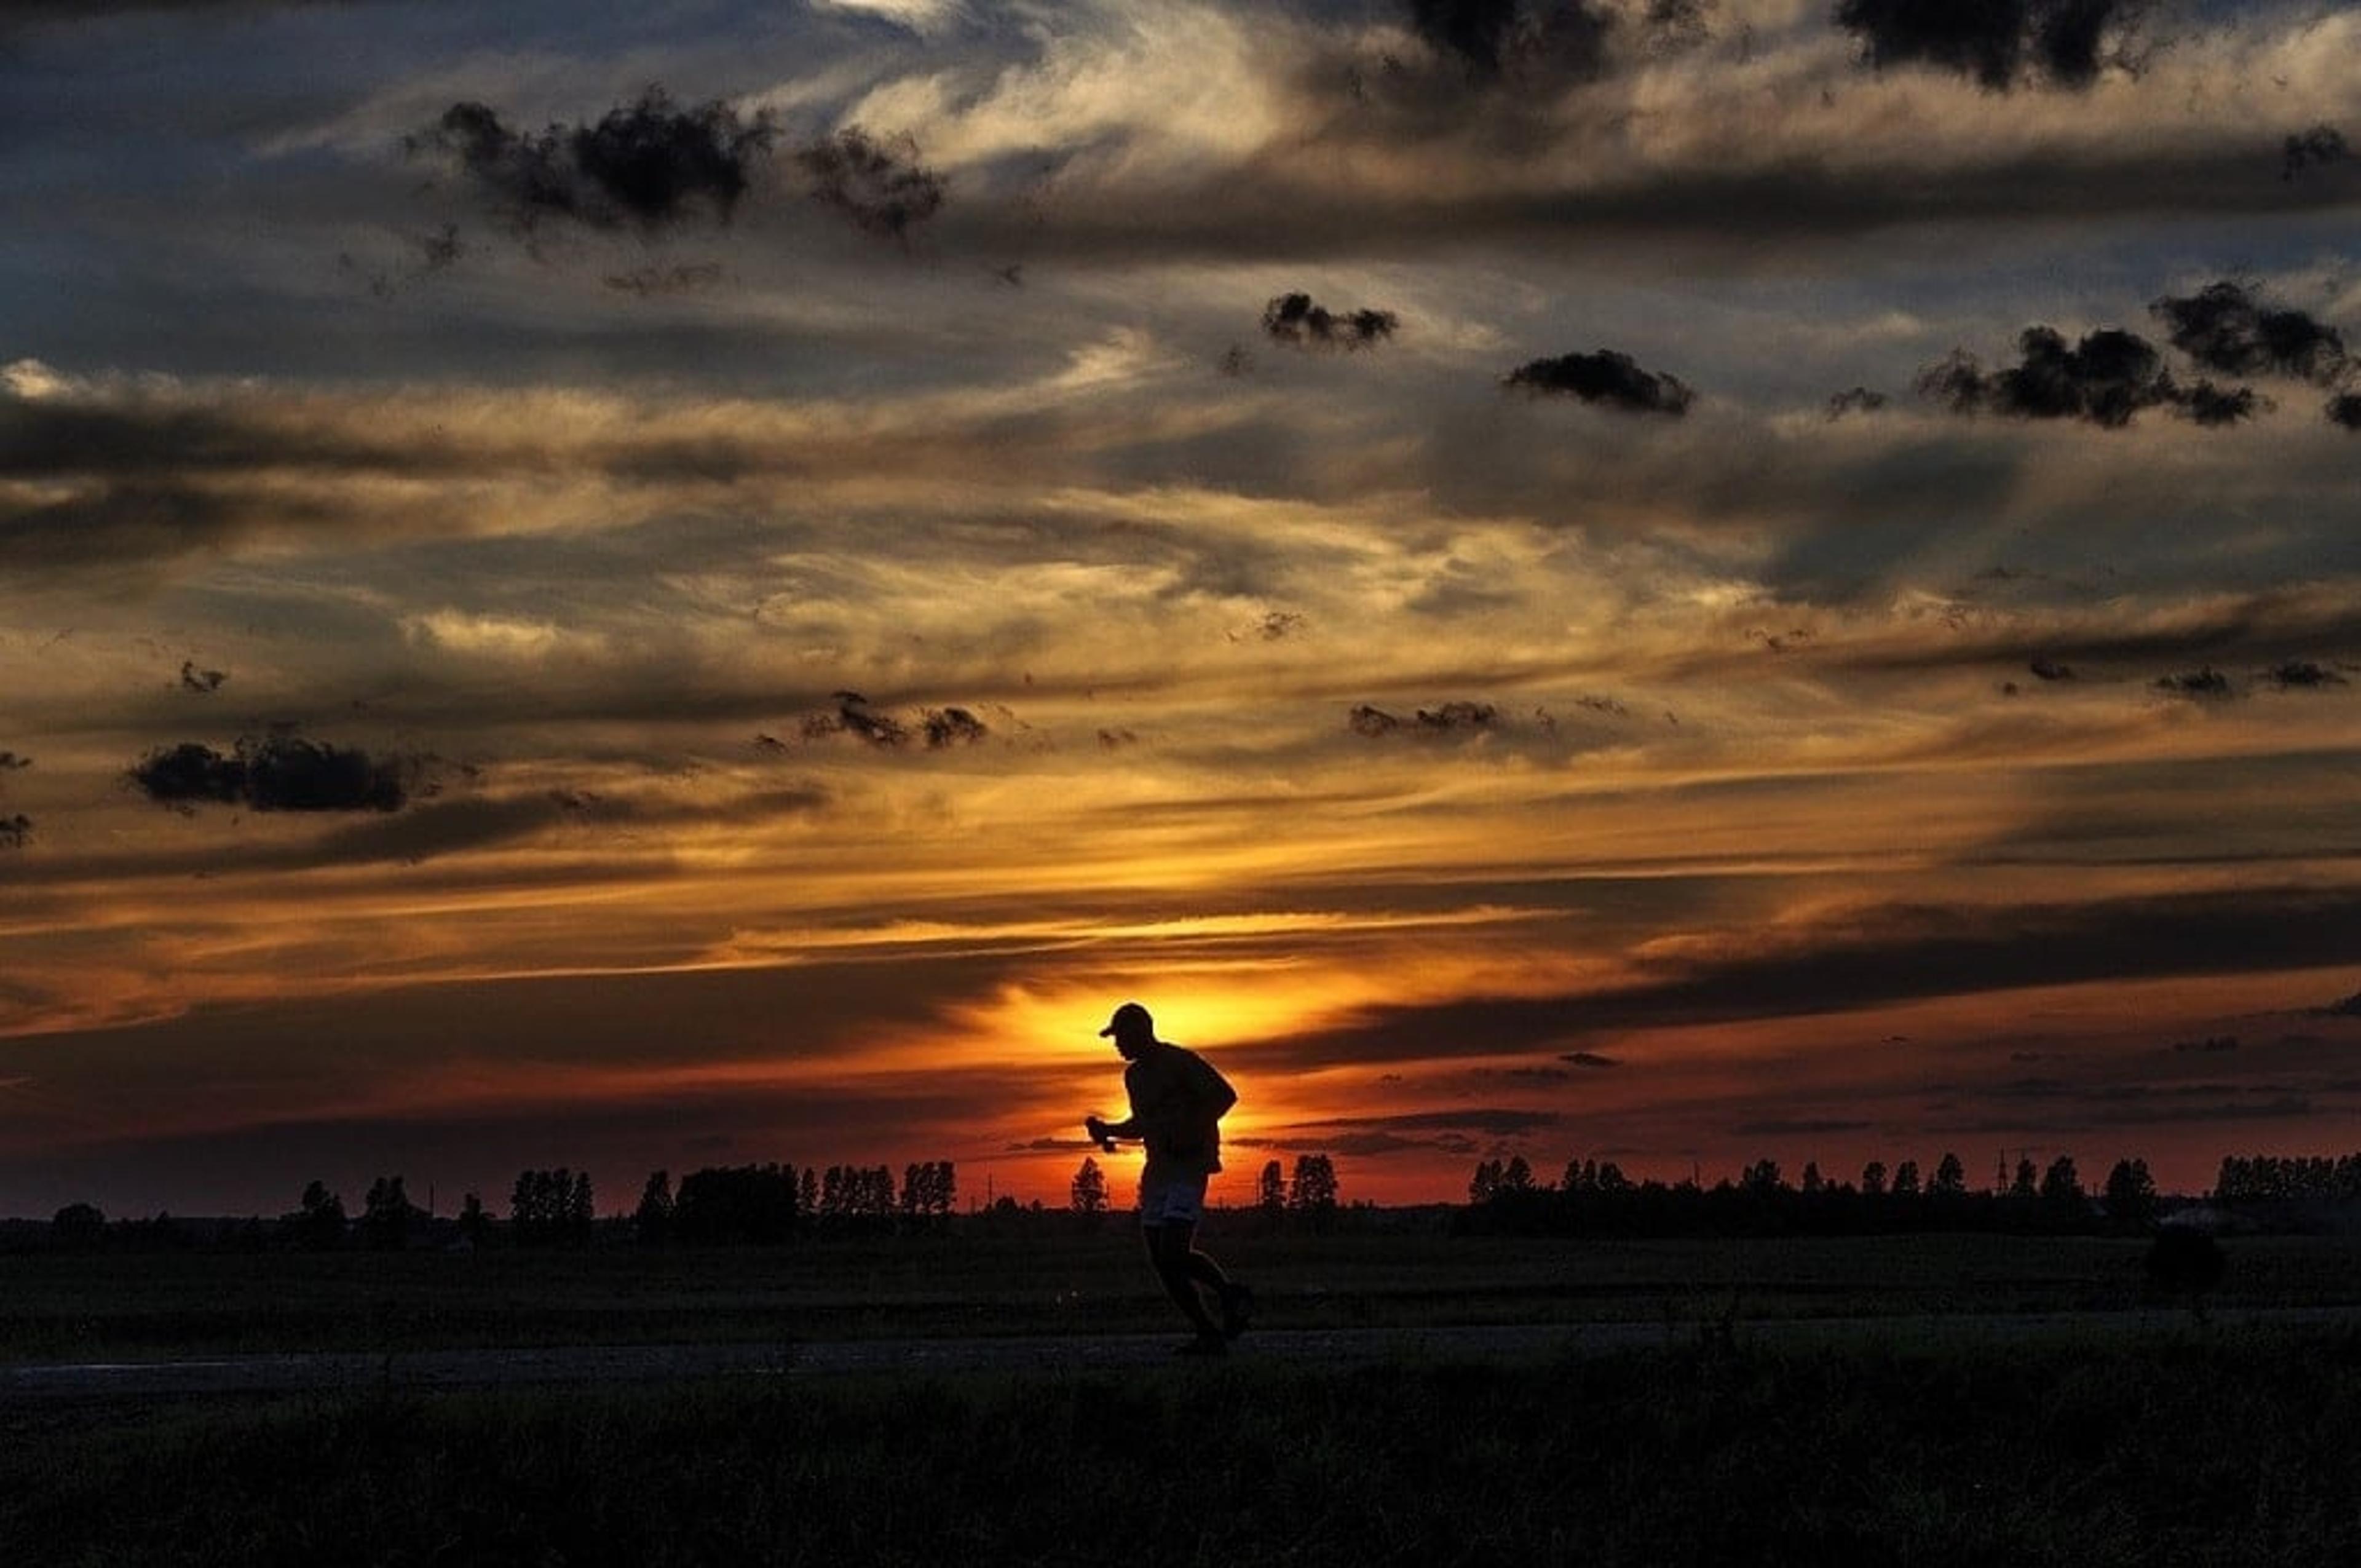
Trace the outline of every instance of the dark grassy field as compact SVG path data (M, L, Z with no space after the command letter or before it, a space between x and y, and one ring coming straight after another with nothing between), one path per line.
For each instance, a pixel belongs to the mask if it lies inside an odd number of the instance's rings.
M1126 1226L1113 1222L1094 1234L906 1236L740 1250L486 1251L478 1253L189 1253L0 1255L0 1360L24 1362L326 1350L389 1351L478 1346L706 1342L767 1343L882 1336L1089 1332L1166 1329L1170 1321ZM2122 1309L2149 1304L2141 1240L1953 1234L1860 1238L1595 1242L1423 1234L1224 1235L1215 1228L1207 1242L1258 1290L1270 1326L1414 1328L1453 1323L1643 1321L1676 1326L1737 1318L2011 1312ZM2361 1245L2349 1239L2249 1237L2224 1244L2229 1264L2213 1309L2361 1304Z
M2202 1316L2147 1294L2140 1241L1957 1235L1806 1241L1610 1243L1335 1234L1213 1239L1260 1286L1272 1328L1641 1321L1665 1326L1647 1351L1502 1365L1415 1351L1321 1365L1244 1356L1226 1364L818 1376L791 1372L667 1383L461 1392L385 1384L302 1396L35 1402L0 1410L0 1564L325 1564L1215 1563L2345 1564L2361 1560L2361 1312L2303 1327L2257 1325L2246 1314L2278 1307L2361 1306L2352 1242L2241 1238ZM1093 1234L919 1236L748 1250L0 1256L0 1343L11 1360L714 1340L780 1343L866 1335L1092 1332L1171 1327L1125 1226ZM2132 1340L2070 1330L2008 1344L1935 1335L1847 1336L1791 1349L1719 1332L1730 1321L2101 1310L2146 1305L2164 1328Z
M113 1413L18 1412L0 1444L0 1562L30 1564L2344 1564L2361 1560L2361 1452L2348 1440L2361 1399L2361 1337L2348 1331L2269 1333L2191 1325L2185 1338L2134 1352L2102 1345L1790 1354L1706 1345L1521 1368L1403 1360L1320 1369L1248 1363L1158 1365L1133 1374L745 1379L659 1387L426 1396L398 1391Z

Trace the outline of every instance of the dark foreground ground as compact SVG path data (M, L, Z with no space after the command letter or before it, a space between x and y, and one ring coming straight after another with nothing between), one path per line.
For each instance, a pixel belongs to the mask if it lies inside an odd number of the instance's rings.
M805 1375L757 1373L441 1390L394 1381L326 1391L12 1402L0 1426L0 1562L14 1563L410 1564L1586 1563L2346 1564L2361 1559L2361 1331L2333 1324L2235 1326L2214 1322L2116 1338L2107 1332L1785 1343L1705 1341L1580 1354L1461 1354L1446 1342L1363 1354Z
M2239 1249L2204 1307L2147 1297L2133 1245L1949 1236L1834 1245L1691 1243L1631 1247L1308 1240L1232 1249L1266 1286L1266 1321L1225 1361L1173 1362L1165 1314L1116 1237L1055 1253L850 1248L754 1258L42 1259L0 1273L0 1564L1209 1563L2345 1564L2361 1561L2361 1273L2348 1246L2277 1242Z

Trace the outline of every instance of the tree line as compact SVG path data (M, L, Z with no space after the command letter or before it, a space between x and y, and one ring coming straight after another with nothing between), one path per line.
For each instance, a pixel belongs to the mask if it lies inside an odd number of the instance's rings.
M113 1222L90 1202L65 1205L44 1228L30 1221L0 1223L11 1245L155 1250L203 1243L254 1247L401 1249L423 1245L577 1246L618 1240L646 1245L776 1245L798 1235L900 1234L949 1227L958 1213L958 1179L951 1160L908 1163L897 1179L890 1166L753 1164L649 1174L632 1212L599 1219L591 1176L565 1167L521 1170L511 1189L504 1220L469 1191L454 1216L433 1215L412 1201L401 1174L375 1178L356 1217L324 1181L307 1182L294 1209L275 1218L196 1224L169 1215ZM2146 1229L2174 1201L2159 1194L2144 1159L2119 1159L2096 1187L2087 1187L2070 1154L2037 1165L2024 1152L1991 1188L1971 1187L1963 1160L1947 1152L1927 1171L1915 1160L1867 1162L1856 1179L1829 1179L1810 1161L1792 1182L1775 1161L1762 1158L1714 1184L1631 1179L1613 1160L1570 1159L1555 1180L1545 1180L1521 1155L1477 1162L1453 1228L1472 1233L1643 1234L1856 1234L1922 1230L2084 1233ZM2343 1157L2224 1157L2211 1200L2219 1205L2267 1210L2315 1203L2361 1203L2361 1152ZM1261 1167L1249 1212L1268 1223L1325 1228L1344 1213L1333 1157L1312 1153ZM1086 1156L1069 1184L1067 1212L1093 1219L1115 1206L1104 1169ZM1005 1196L969 1221L1044 1213Z
M1291 1176L1279 1159L1268 1159L1258 1175L1254 1209L1268 1221L1292 1214L1323 1223L1340 1209L1338 1176L1332 1157L1322 1153L1296 1157ZM1108 1211L1110 1200L1105 1173L1094 1158L1085 1155L1070 1184L1070 1209L1079 1215L1096 1216Z
M1927 1174L1916 1160L1867 1162L1856 1181L1828 1179L1810 1161L1792 1183L1775 1160L1760 1159L1709 1187L1698 1182L1631 1181L1613 1161L1570 1160L1558 1181L1546 1184L1521 1156L1480 1161L1471 1176L1461 1228L1481 1232L1647 1234L1845 1234L1932 1230L2072 1232L2145 1229L2158 1218L2163 1202L2144 1158L2119 1159L2097 1190L2088 1189L2071 1155L2059 1154L2043 1168L2022 1153L2002 1186L1971 1189L1963 1160L1947 1151Z
M356 1217L329 1185L316 1179L304 1185L295 1208L269 1221L258 1217L206 1230L207 1239L262 1248L398 1250L423 1245L578 1246L618 1236L641 1245L764 1245L783 1242L800 1233L851 1234L906 1231L945 1225L955 1210L958 1189L953 1161L908 1163L898 1182L889 1166L795 1167L783 1163L706 1168L685 1173L675 1189L667 1169L651 1172L631 1215L600 1220L591 1175L565 1167L522 1169L511 1185L504 1222L473 1190L465 1194L456 1216L434 1215L413 1201L401 1174L375 1178ZM96 1205L76 1202L59 1211L49 1226L49 1244L71 1249L107 1244L161 1248L198 1240L194 1226L162 1213L149 1220L109 1223Z

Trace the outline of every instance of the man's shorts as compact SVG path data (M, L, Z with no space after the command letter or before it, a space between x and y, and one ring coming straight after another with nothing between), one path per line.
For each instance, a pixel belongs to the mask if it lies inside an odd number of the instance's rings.
M1170 1223L1195 1223L1202 1218L1209 1178L1205 1173L1158 1172L1143 1174L1139 1190L1139 1218L1143 1229Z

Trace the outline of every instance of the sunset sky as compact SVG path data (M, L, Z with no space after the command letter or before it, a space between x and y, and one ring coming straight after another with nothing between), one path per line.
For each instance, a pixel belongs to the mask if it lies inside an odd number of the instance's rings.
M0 15L0 1215L280 1212L316 1177L355 1206L375 1175L501 1208L520 1168L587 1168L611 1212L656 1168L956 1160L961 1191L1064 1202L1086 1111L1121 1108L1106 1013L1135 997L1241 1088L1217 1201L1247 1201L1264 1160L1331 1154L1345 1200L1456 1199L1481 1157L1614 1159L1636 1179L1934 1161L2146 1159L2167 1190L2202 1190L2222 1156L2361 1148L2361 6L2031 0L2020 29L1981 35L1936 0L350 0L50 4Z

